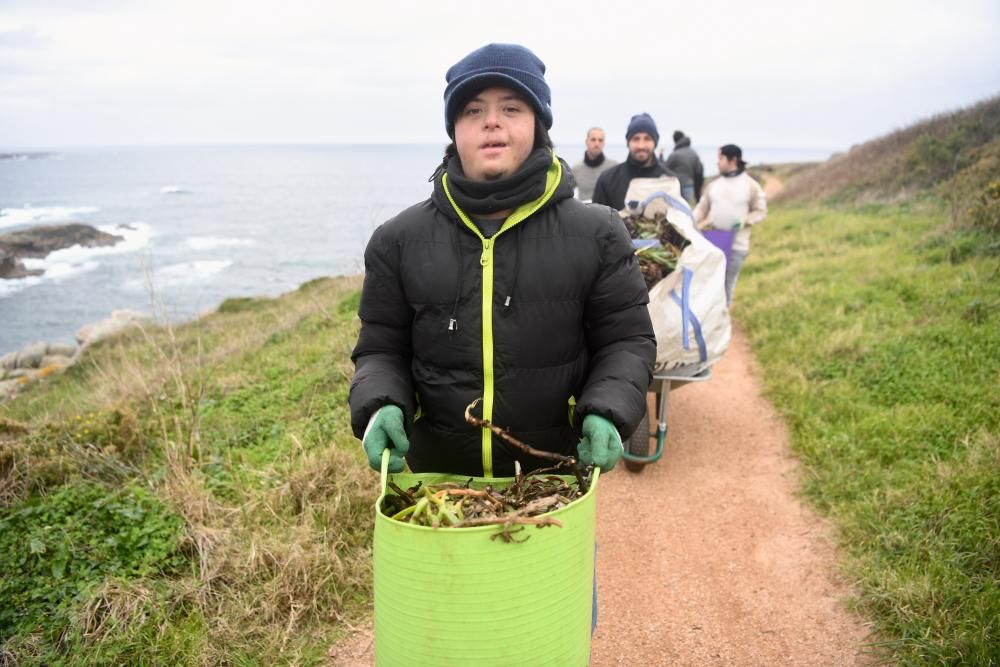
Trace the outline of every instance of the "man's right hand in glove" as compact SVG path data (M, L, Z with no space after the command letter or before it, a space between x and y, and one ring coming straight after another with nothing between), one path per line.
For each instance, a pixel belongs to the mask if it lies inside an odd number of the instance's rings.
M403 412L398 406L389 404L382 407L373 414L363 437L362 443L371 468L377 471L381 470L382 453L386 448L390 448L389 472L397 473L403 471L405 464L404 457L410 445L405 432Z
M603 472L609 472L616 464L623 454L623 446L621 437L615 426L610 420L595 414L585 416L582 426L582 437L578 445L578 459L585 466L593 464L601 467Z

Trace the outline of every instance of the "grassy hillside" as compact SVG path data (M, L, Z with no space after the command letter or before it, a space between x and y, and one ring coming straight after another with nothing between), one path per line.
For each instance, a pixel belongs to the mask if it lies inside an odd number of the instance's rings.
M803 171L790 178L783 199L800 203L821 201L858 203L899 200L918 195L947 182L983 159L982 148L1000 138L1000 95L963 109L941 114L871 141L853 147L846 153L836 155L815 169ZM992 170L993 179L997 179L997 170Z
M357 279L317 280L277 300L236 299L225 302L217 313L173 330L146 331L100 345L65 375L47 378L0 411L0 664L319 664L344 623L369 614L371 508L377 484L349 430L346 397L353 369L348 355L356 337Z
M734 318L744 326L764 375L767 395L787 420L804 467L804 493L839 526L848 574L858 583L857 609L875 621L879 645L890 659L906 665L1000 665L1000 218L1000 97L963 111L945 115L853 149L850 153L793 175L767 220L754 233L753 248L735 298Z
M767 396L786 419L805 469L803 480L806 495L839 526L849 574L861 585L857 608L874 620L885 645L902 664L1000 665L1000 330L1000 259L964 252L939 231L948 224L943 212L915 213L903 204L848 210L817 207L779 208L755 233L754 246L735 299L734 314L747 333L763 373Z

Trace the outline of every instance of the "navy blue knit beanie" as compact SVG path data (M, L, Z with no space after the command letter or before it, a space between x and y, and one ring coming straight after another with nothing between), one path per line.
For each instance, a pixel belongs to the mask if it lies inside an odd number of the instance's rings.
M659 138L658 130L654 121L648 113L640 113L631 118L626 134L626 141L630 140L632 136L639 132L644 132L650 135L654 141L654 145L658 144Z
M538 117L549 130L553 123L550 89L544 78L545 64L528 49L520 45L491 43L470 53L449 69L446 75L447 86L444 93L446 130L449 136L453 136L455 118L468 101L481 91L492 86L506 86L519 92L534 108Z

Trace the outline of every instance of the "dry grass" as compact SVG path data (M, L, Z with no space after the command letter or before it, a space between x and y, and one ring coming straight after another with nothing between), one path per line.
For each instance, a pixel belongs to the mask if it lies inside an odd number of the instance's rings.
M13 506L48 487L92 475L113 486L135 481L151 489L184 523L183 549L189 555L190 571L166 580L106 581L85 600L63 640L121 660L157 661L154 647L181 633L179 623L195 617L194 632L204 635L183 664L231 664L234 652L262 661L294 664L327 647L341 623L353 623L366 613L369 595L371 514L377 486L346 425L317 428L312 419L330 419L315 392L345 392L351 373L348 351L357 334L352 312L340 305L361 286L358 278L341 278L313 283L276 300L242 300L229 309L184 325L140 328L92 347L72 372L31 390L11 404L0 407L0 415L0 506ZM311 372L321 383L289 408L280 441L268 441L233 452L204 432L205 406L224 404L228 395L261 386L261 392L275 391L275 403ZM33 662L51 650L73 652L72 644L56 650L41 638L25 634L6 641L0 660ZM102 415L99 437L73 426L89 415ZM313 367L302 367L321 350L328 355L328 380ZM254 412L227 412L223 422L237 429ZM277 378L271 389L262 387L261 377ZM224 477L226 493L217 493L218 474Z
M161 491L164 497L187 522L189 543L196 556L198 570L197 583L182 592L194 599L211 632L206 657L210 663L225 661L226 646L250 642L263 653L284 653L291 643L302 643L304 638L326 634L345 614L352 599L369 586L370 570L367 549L357 550L356 545L366 543L370 534L370 509L376 497L370 474L359 462L355 450L303 442L294 433L287 435L285 456L255 472L260 478L282 480L263 492L243 488L244 503L226 507L206 488L193 463L200 459L198 405L205 391L189 385L190 378L204 377L196 368L169 372L179 406L166 415L153 406L166 445L184 443L181 450L168 455L169 471ZM293 331L307 318L318 312L323 319L333 319L315 294L296 301L295 307L268 307L256 315L257 326L242 328L237 338L227 336L208 358L221 362L260 348L269 341ZM224 316L202 323L208 337L232 331L231 317ZM163 362L177 366L179 355L164 355Z
M951 177L963 166L964 152L993 138L1000 132L1000 96L987 99L968 108L941 114L884 136L853 147L846 153L836 155L815 168L790 175L781 199L791 202L821 201L836 197L856 203L904 199L932 184L919 177L919 166L913 164L914 151L922 137L942 138L964 128L970 128L974 145L943 145L933 156L941 169L939 183Z
M106 582L81 609L79 627L83 634L85 645L94 645L115 629L134 623L142 623L145 619L154 597L148 588L140 584L112 580Z
M0 508L8 506L23 497L27 482L27 475L28 457L20 440L29 430L27 426L12 420L0 417Z
M192 600L204 616L220 660L228 646L248 642L271 645L283 652L291 640L302 635L323 635L342 621L354 618L349 608L357 594L368 589L371 574L368 548L356 549L370 535L370 513L376 495L370 472L358 466L354 456L338 448L325 448L297 458L294 468L283 483L239 507L223 507L189 475L181 475L162 489L165 497L187 522L188 545L197 560L197 576L178 589L179 597Z

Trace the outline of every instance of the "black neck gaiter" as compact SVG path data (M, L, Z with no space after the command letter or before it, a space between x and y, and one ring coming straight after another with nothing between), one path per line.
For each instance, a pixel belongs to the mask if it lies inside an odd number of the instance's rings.
M534 150L517 171L508 178L491 181L472 181L465 176L458 156L454 156L448 161L447 170L449 190L456 204L467 214L487 215L501 211L510 210L539 198L545 191L548 170L552 163L552 150L543 146Z
M585 150L584 158L584 162L587 166L592 168L597 167L603 163L605 159L603 152L593 159L589 157L589 155Z

